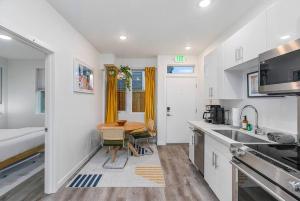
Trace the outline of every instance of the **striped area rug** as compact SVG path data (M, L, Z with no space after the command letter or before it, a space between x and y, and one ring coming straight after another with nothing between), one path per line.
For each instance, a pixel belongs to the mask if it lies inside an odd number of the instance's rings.
M68 187L73 188L88 188L95 187L97 186L99 182L102 177L102 174L79 174L72 180L68 186Z
M162 168L160 165L147 165L143 166L137 166L135 169L135 174L153 182L154 182L163 186L165 186L165 182L164 175Z

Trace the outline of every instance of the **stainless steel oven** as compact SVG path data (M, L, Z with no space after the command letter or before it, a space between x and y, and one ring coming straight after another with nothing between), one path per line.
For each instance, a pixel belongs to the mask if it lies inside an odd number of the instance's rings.
M241 162L235 159L231 161L233 168L233 201L296 201L297 199L289 194L285 191L278 185L268 179Z
M259 92L267 94L287 94L300 95L300 38L287 44L283 45L259 55Z

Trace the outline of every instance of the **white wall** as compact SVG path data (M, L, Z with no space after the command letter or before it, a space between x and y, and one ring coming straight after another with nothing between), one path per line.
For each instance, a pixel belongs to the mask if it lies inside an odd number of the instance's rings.
M158 140L158 144L161 145L165 145L166 143L166 106L166 86L167 66L170 65L176 65L175 60L174 62L175 56L176 55L159 55L157 59L157 75L158 73L157 80L157 120ZM198 57L194 56L186 56L186 62L184 63L176 64L179 65L185 64L190 65L195 65L195 76L200 77L201 72L198 63L199 62ZM200 99L200 94L201 93L197 94L197 105L198 115L197 119L200 119L201 113L202 115L201 111L203 103ZM197 81L199 83L200 80L198 78ZM187 121L190 120L189 118Z
M259 115L259 122L260 126L292 133L297 133L297 101L295 97L279 98L247 98L247 94L246 75L249 72L257 71L257 68L253 68L248 70L243 73L243 100L238 101L234 100L214 100L212 104L221 104L228 108L237 107L241 107L247 104L251 104L258 108ZM277 1L275 0L262 5L258 8L248 13L242 18L225 33L205 50L201 54L199 57L200 69L200 87L199 92L202 98L204 93L203 84L204 78L203 74L204 70L204 56L206 55L215 48L220 45L229 37L238 30L245 25L273 2ZM247 111L244 112L250 119L252 124L254 119L252 111ZM201 98L204 104L209 104L208 100Z
M98 145L95 136L97 136L96 127L97 123L104 119L101 115L101 100L100 96L101 92L99 68L99 54L97 50L48 4L46 0L2 0L0 3L0 25L5 27L29 39L36 38L44 44L48 44L48 46L54 53L54 61L55 67L54 72L55 76L53 88L54 86L54 108L53 112L54 118L54 126L52 131L54 148L51 151L51 156L54 162L52 165L53 174L50 178L46 178L52 185L46 185L46 192L55 192L79 167L95 149ZM73 61L74 57L86 63L94 69L95 77L95 94L83 94L73 93Z
M34 127L43 127L45 124L45 114L36 114L36 69L45 67L45 60L8 60L7 71L7 128L18 128L31 126Z
M115 65L119 66L122 65L128 65L132 68L130 69L143 69L146 67L156 67L157 65L157 59L156 57L152 58L121 58L117 57L115 61ZM133 121L144 122L144 113L137 113L131 112L131 101L132 97L130 92L127 93L126 102L126 111L122 111L118 113L118 118L121 119L125 119L129 121Z

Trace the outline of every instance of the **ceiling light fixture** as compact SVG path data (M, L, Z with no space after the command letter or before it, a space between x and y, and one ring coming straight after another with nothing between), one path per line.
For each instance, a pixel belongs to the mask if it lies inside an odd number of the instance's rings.
M6 35L0 34L0 39L7 40L11 40L12 38Z
M185 49L187 50L191 50L193 48L189 46L186 46Z
M286 40L290 38L292 36L288 35L285 35L279 38L282 40Z
M199 3L199 7L203 8L207 7L211 4L211 0L201 0Z
M126 40L127 38L127 36L123 35L121 35L120 38L120 40Z

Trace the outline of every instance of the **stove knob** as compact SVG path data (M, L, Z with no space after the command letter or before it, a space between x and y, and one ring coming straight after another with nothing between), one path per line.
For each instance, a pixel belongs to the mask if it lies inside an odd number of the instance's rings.
M245 155L246 154L244 150L240 149L239 148L235 154L235 156L240 157Z
M298 181L290 181L289 183L294 191L299 192L300 190L300 182Z

